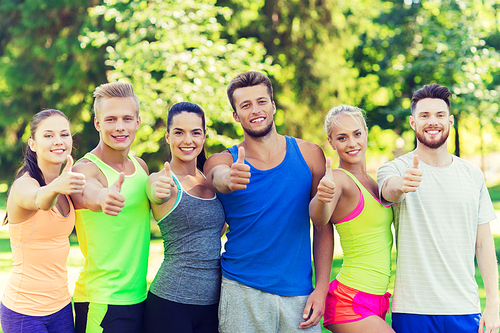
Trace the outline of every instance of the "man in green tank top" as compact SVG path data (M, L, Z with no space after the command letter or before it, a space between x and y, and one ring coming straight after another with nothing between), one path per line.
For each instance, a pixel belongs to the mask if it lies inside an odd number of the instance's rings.
M99 144L82 158L74 167L75 172L83 173L86 178L86 185L81 195L72 196L77 213L76 228L80 247L85 259L85 264L77 281L73 297L76 316L76 333L110 332L131 333L141 332L144 303L147 295L147 287L146 278L148 263L150 232L150 222L149 203L145 189L148 173L148 168L144 161L129 154L130 149L140 125L139 108L139 101L130 83L114 82L98 86L94 92L94 123L100 137Z

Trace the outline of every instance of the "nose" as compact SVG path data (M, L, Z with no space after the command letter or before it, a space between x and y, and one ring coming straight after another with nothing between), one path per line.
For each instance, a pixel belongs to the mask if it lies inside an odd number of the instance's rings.
M55 135L54 138L54 144L57 145L62 145L63 143L63 141L60 135Z
M115 128L117 131L121 131L124 130L124 126L123 125L124 123L122 119L118 119L115 124Z
M187 144L191 143L192 142L192 138L191 134L186 134L184 137L184 143Z
M349 147L353 147L356 146L356 141L354 137L348 137L347 142L347 143Z

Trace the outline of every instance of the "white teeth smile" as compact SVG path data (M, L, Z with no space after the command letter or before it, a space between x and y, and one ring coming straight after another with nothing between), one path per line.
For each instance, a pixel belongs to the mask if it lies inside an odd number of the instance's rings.
M188 152L192 151L196 148L190 147L192 148L180 148L180 150Z
M255 123L260 122L264 120L264 117L259 117L261 118L257 118L253 120L251 120L251 123Z
M428 134L436 134L440 132L439 130L430 130L426 131Z
M357 149L359 150L355 150L353 151L347 152L347 154L352 155L358 154L357 153L361 150Z

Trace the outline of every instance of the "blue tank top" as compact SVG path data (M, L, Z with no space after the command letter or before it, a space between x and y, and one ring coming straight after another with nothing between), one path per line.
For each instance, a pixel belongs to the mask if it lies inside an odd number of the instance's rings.
M244 160L250 167L251 177L246 189L218 195L224 207L229 230L221 263L223 276L247 286L269 293L285 296L302 296L312 293L312 275L309 206L312 181L312 174L298 147L296 140L291 137L286 137L287 150L284 160L277 166L268 170L258 170ZM236 162L238 151L237 145L228 149Z

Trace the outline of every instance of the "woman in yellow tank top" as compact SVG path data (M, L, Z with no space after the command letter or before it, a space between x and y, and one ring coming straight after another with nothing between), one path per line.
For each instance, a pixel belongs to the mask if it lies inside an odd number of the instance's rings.
M340 161L338 169L331 171L331 162L327 158L325 175L320 182L317 193L310 205L310 215L314 224L321 225L332 223L338 231L344 255L342 267L335 280L331 282L326 300L323 326L334 332L394 332L385 321L385 315L388 310L390 293L386 293L390 277L390 260L392 245L391 223L393 218L391 208L382 206L379 199L377 182L367 173L365 156L368 132L362 109L347 105L342 105L330 110L325 121L325 129L328 135L328 140L333 149L337 151Z
M29 139L23 165L19 170L15 180L10 189L7 201L7 212L3 224L9 224L9 231L14 262L13 268L3 295L0 310L1 325L4 333L25 332L61 332L65 333L74 332L74 327L71 303L67 280L66 260L69 252L69 235L73 229L75 221L75 213L69 195L82 192L85 181L84 175L70 171L74 162L71 156L72 142L69 120L60 110L49 109L39 112L33 118L31 124L31 135ZM63 162L67 162L61 173Z

